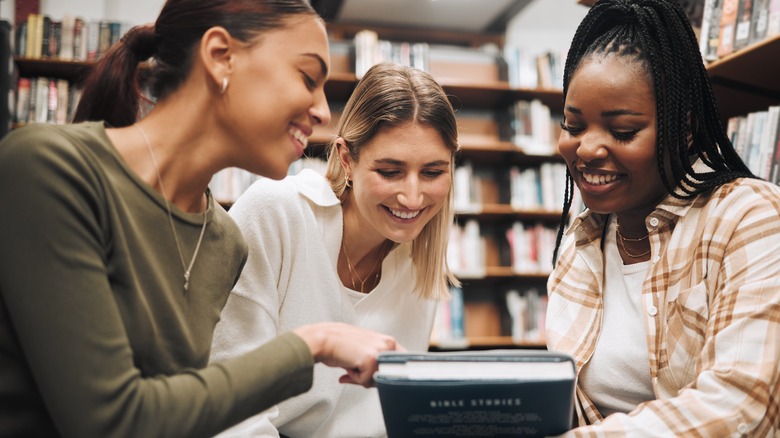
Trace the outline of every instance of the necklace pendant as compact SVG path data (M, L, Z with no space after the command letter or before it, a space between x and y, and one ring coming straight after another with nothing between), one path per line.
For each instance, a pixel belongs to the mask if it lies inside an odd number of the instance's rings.
M185 272L184 275L184 290L186 291L188 290L189 280L189 272Z

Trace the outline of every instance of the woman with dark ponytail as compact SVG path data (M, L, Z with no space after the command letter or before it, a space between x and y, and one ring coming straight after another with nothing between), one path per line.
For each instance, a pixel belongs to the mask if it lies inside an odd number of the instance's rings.
M569 51L564 72L564 119L558 147L568 166L564 220L568 215L575 183L587 208L566 231L561 223L554 271L548 283L547 339L549 349L571 353L577 364L577 427L565 436L775 436L780 434L780 230L780 188L754 177L735 151L723 129L696 38L678 0L599 0L579 25Z
M100 59L85 84L73 125L33 125L11 132L0 145L0 309L0 436L152 437L156 436L209 437L311 387L314 362L346 369L340 382L371 385L377 352L397 348L394 338L341 323L320 323L298 327L232 359L208 365L213 332L229 294L247 259L247 246L236 225L206 188L215 172L232 165L275 179L284 177L290 164L302 154L314 125L328 123L330 114L323 88L329 72L329 52L325 25L305 0L167 0L155 25L136 27Z

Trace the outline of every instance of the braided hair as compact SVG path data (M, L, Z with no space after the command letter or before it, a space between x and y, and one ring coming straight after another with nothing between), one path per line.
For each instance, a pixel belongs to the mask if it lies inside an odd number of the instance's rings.
M656 152L659 174L668 192L674 197L688 199L740 177L754 177L737 153L722 126L710 82L702 60L698 43L687 16L678 0L598 0L577 28L565 63L563 93L565 101L570 82L582 62L590 57L610 54L633 57L646 71L651 79L656 100L657 124ZM554 266L568 218L574 192L573 178L567 168L563 211L557 237L553 260ZM700 159L712 170L697 173L693 168L693 157Z

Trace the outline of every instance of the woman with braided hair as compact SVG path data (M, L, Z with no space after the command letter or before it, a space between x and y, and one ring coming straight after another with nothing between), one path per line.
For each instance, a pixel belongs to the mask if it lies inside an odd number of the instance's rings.
M548 283L547 339L549 349L570 353L576 360L578 377L576 414L579 426L566 436L777 436L780 432L780 237L780 187L755 178L736 154L723 129L693 31L677 0L599 0L579 25L568 54L564 75L564 121L558 147L568 166L564 220L567 218L575 183L587 208L564 233L565 220L560 227L555 269Z
M136 27L102 57L87 80L76 114L77 123L63 126L34 125L12 131L0 145L0 312L0 436L149 437L208 437L312 387L314 362L345 369L336 380L370 386L378 352L397 347L393 337L342 323L314 323L293 328L233 358L208 365L213 331L248 256L248 246L237 226L206 188L215 172L234 165L277 180L285 176L291 163L301 155L315 125L328 123L330 114L323 88L329 73L329 48L324 23L305 0L167 0L154 26ZM139 63L152 58L143 72L152 102L140 95Z

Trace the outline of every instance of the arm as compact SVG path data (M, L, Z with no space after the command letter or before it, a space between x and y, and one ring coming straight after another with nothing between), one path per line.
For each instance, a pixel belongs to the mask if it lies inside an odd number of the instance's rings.
M12 358L14 365L29 373L31 380L24 382L31 398L41 397L47 413L62 436L208 436L286 398L306 390L311 382L312 357L307 345L298 337L291 334L270 342L240 358L203 369L186 369L171 375L145 376L137 366L110 278L107 259L113 236L101 221L106 208L105 193L99 189L104 182L87 157L73 148L58 135L42 135L39 129L9 134L9 140L0 145L0 182L6 189L0 191L0 204L8 208L0 219L0 276L1 309L8 317L8 333L13 333L19 354Z

